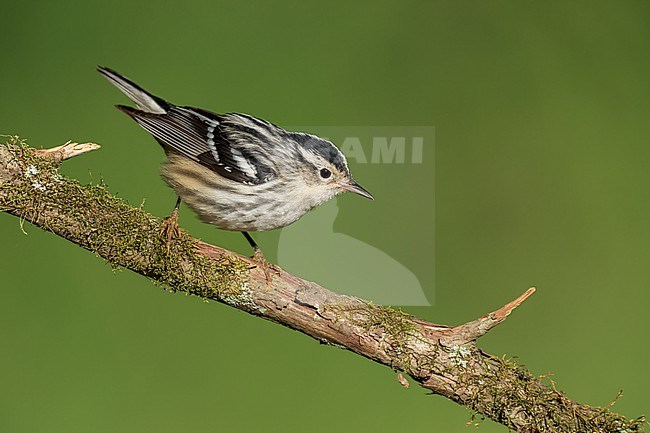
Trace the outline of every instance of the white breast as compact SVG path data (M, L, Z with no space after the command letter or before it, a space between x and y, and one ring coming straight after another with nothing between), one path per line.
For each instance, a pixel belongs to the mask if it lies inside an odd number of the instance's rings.
M162 173L163 178L175 191L182 200L198 215L201 220L226 230L241 231L263 231L284 227L294 222L321 201L315 203L308 187L297 180L293 183L279 184L277 180L259 185L248 185L225 178L197 163L182 156L170 152L167 162L163 164Z

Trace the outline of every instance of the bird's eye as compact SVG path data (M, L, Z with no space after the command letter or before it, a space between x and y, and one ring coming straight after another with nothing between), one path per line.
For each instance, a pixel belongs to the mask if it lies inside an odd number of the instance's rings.
M326 168L322 168L320 171L320 176L324 179L328 179L332 174L330 170Z

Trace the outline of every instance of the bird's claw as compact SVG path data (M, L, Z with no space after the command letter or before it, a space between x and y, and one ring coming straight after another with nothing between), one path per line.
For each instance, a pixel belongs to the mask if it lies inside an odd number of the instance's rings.
M262 269L265 275L266 281L266 289L268 289L272 280L272 271L278 275L280 274L280 268L276 265L268 262L265 257L261 249L259 247L255 249L252 259L260 269Z
M168 217L164 218L161 224L160 231L160 235L165 238L166 246L166 250L169 255L172 240L176 239L180 237L180 229L178 225L178 209L174 209Z

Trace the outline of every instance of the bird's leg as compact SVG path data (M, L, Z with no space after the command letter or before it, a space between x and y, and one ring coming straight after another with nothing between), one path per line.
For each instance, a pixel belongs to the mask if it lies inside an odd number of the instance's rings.
M178 225L178 210L182 199L178 196L175 207L169 216L163 219L160 230L160 234L165 237L167 253L169 253L172 240L178 238L180 235L180 229Z
M247 231L242 231L242 233L249 243L252 248L254 249L254 253L252 257L253 261L264 271L266 279L267 288L271 281L271 270L278 272L278 270L276 266L268 262L259 246L250 235Z

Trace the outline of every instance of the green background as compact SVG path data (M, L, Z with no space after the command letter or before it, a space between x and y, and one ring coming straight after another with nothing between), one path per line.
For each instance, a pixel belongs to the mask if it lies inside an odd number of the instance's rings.
M286 125L430 125L436 128L435 165L431 151L424 156L428 173L388 164L355 164L351 170L378 199L372 203L350 195L340 198L335 230L383 250L415 272L434 305L405 310L437 323L458 324L495 309L535 284L539 291L503 324L480 341L489 353L516 355L537 375L552 371L559 386L579 402L605 406L621 388L625 391L615 408L631 417L647 413L649 405L650 207L650 45L650 5L640 1L582 2L286 2L8 2L1 4L0 132L25 136L33 146L55 146L69 139L99 142L103 150L64 163L62 172L85 181L104 179L113 192L161 217L169 212L175 198L156 173L162 154L151 138L111 106L127 101L93 70L97 63L114 67L170 101L221 111L243 111ZM126 271L113 272L102 260L55 236L28 225L24 236L16 218L4 214L0 216L0 430L8 432L199 432L466 431L467 410L417 387L401 388L393 371L341 350L323 346L295 332L220 305L162 291L143 278ZM183 209L180 223L195 236L249 254L244 239L199 223L189 210ZM277 232L257 237L273 258ZM479 431L504 433L506 428L486 420ZM435 220L425 204L435 199ZM318 243L306 238L304 248L318 248Z

